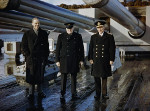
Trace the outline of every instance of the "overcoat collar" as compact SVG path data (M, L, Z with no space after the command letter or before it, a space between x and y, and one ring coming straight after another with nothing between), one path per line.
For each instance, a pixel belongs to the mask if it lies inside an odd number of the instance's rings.
M72 33L72 35L69 35L66 31L65 35L66 37L70 38L68 40L74 39L76 36L75 37L75 32ZM70 37L68 37L68 36L69 36Z
M102 38L99 34L99 33L96 34L96 38L95 41L96 39L96 43L100 43L104 40L107 39L107 35L106 32L104 32Z

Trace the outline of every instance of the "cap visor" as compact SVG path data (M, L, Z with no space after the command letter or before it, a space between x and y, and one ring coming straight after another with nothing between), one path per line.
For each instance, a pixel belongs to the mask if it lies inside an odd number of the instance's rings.
M65 28L70 29L74 26L69 26Z
M104 26L105 25L102 25L98 26L95 27L100 28Z

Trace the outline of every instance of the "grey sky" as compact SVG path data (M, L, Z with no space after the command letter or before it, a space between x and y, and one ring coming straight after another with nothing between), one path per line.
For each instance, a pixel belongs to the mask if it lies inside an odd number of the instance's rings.
M73 4L83 4L85 3L81 0L41 0L47 2L54 5L58 5L63 3L64 4L72 5Z

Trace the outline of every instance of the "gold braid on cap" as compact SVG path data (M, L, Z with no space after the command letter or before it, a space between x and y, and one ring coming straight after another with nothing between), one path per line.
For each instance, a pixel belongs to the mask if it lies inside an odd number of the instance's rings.
M69 23L68 26L70 25Z
M97 26L100 26L102 24L99 22L98 21Z

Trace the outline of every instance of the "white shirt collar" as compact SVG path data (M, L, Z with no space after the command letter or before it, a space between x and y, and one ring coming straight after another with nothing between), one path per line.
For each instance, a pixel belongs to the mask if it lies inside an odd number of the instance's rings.
M103 36L104 32L101 34L99 33L100 36Z
M36 34L37 36L38 34L38 30L35 30L33 27L33 29Z

